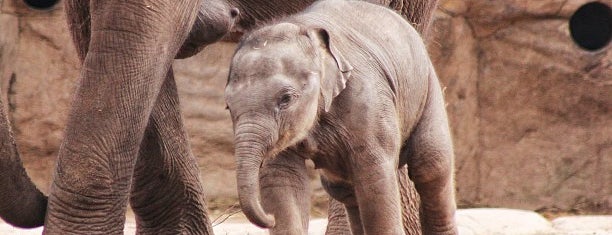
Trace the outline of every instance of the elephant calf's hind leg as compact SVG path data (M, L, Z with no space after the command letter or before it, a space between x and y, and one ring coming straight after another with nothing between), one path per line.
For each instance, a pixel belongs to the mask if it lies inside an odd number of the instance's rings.
M407 161L410 177L414 183L421 200L421 221L423 234L447 235L458 234L454 217L456 206L454 197L453 164L454 157L452 143L442 94L436 76L431 76L430 81L429 96L421 119L417 125L410 138L406 149Z

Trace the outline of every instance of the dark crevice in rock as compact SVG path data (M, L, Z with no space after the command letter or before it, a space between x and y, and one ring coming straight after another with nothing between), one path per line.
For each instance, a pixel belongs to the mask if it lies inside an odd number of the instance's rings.
M17 108L16 102L15 99L16 93L15 88L16 78L16 74L12 73L9 80L8 84L7 95L7 103L8 107L7 114L9 120L12 126L11 127L15 135L19 135L20 134L20 130L19 129L15 124L16 122L14 118L14 114Z

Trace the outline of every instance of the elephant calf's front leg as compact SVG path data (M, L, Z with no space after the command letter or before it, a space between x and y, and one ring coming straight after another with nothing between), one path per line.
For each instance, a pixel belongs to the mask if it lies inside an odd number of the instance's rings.
M270 229L270 234L289 235L293 234L298 235L307 234L309 218L310 202L310 195L309 180L304 159L298 156L284 152L272 159L264 163L260 172L260 180L261 194L263 206L266 211L274 215L276 222L275 227Z
M353 171L355 175L353 180L358 210L347 205L347 210L351 223L351 227L355 227L352 222L360 220L362 224L364 233L369 235L373 235L394 234L392 235L404 234L402 225L401 202L398 183L396 173L397 168L393 161L381 163L376 165L370 165L376 160L370 160L366 167L356 167ZM359 213L359 217L356 217L355 213ZM369 160L375 158L365 158Z

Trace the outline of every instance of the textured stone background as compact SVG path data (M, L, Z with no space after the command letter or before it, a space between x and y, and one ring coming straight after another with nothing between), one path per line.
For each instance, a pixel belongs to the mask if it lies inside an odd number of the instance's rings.
M455 142L458 199L461 206L493 206L535 209L585 210L591 212L612 213L612 77L612 46L593 52L584 50L575 45L569 34L568 21L573 12L588 0L497 0L489 1L467 0L441 0L434 24L429 49L444 87ZM66 28L61 4L49 11L35 11L23 6L20 0L0 0L0 88L16 132L18 145L30 175L43 190L47 190L73 90L76 85L79 67L74 49ZM212 46L193 58L175 61L175 70L185 116L193 150L199 161L209 200L227 200L235 197L234 166L231 144L231 124L222 99L228 64L234 45L225 43ZM602 1L612 7L612 0Z
M612 99L612 51L609 46L599 51L589 52L574 45L568 29L568 20L578 7L590 1L570 0L529 1L525 0L490 1L454 1L441 1L434 27L434 39L430 46L430 51L443 84L447 86L446 95L457 154L457 181L460 204L505 206L531 209L550 208L598 209L612 212ZM611 7L612 1L602 1Z

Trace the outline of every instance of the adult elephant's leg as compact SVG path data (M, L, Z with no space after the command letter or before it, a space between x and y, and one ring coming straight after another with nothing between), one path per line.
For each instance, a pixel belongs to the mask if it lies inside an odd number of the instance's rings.
M265 162L260 172L261 199L265 211L274 215L276 222L275 227L270 230L270 234L288 235L293 234L299 235L307 233L311 197L310 196L309 180L304 159L296 155L283 152L274 158Z
M420 198L416 190L413 182L409 178L408 173L408 169L406 164L398 169L398 178L400 189L401 200L402 208L402 218L404 230L406 234L415 235L421 235L421 225L419 215L420 202Z
M365 1L381 5L388 6L392 9L396 10L399 13L407 20L412 23L415 28L423 35L426 35L430 25L432 18L434 12L437 6L438 0L365 0Z
M71 37L75 46L77 54L80 60L81 64L83 64L88 51L90 40L91 34L91 30L90 1L86 0L64 0L64 8L67 20L67 24L71 34Z
M433 17L434 12L437 6L438 0L397 0L392 3L392 7L396 8L407 20L413 24L417 31L426 37Z
M169 1L131 1L109 0L107 1L90 1L91 31L91 38L80 81L68 120L64 141L60 150L48 205L45 230L46 234L122 234L124 217L133 170L140 145L154 103L175 55L188 33L194 19L199 0Z
M347 214L344 205L338 201L330 197L329 201L328 212L328 224L325 235L345 235L351 232Z
M212 234L212 229L207 213L207 209L196 160L192 154L180 112L179 99L174 78L171 70L170 70L162 87L149 121L141 147L134 174L130 204L136 215L137 223L137 230L139 234Z

